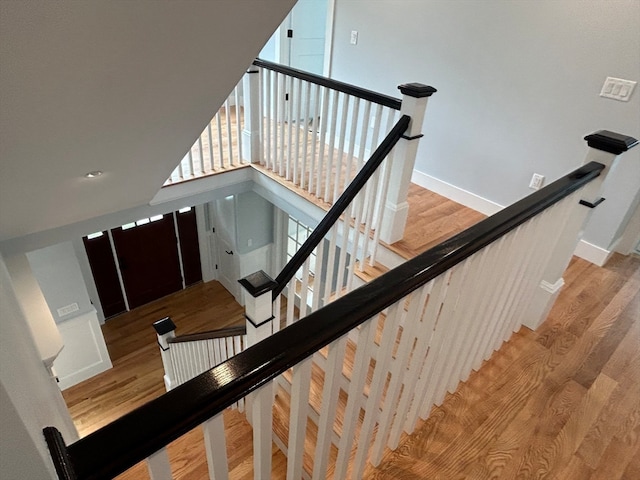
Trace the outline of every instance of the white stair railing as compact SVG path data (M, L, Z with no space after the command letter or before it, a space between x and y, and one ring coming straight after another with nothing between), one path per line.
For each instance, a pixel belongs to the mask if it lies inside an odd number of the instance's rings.
M327 205L333 204L402 115L409 115L413 120L400 146L398 157L371 189L363 205L366 218L379 238L390 244L402 238L408 210L406 200L421 131L427 100L436 90L426 85L409 83L398 87L403 95L402 100L306 72L257 59L166 182L165 186L225 171L249 164L257 165L290 183L293 187Z
M237 327L229 327L210 331L178 336L174 335L176 327L170 317L166 317L153 323L160 349L165 373L164 379L167 392L236 355L244 350L247 346L246 327L242 325Z
M242 132L244 128L243 101L241 94L241 83L233 91L215 115L166 181L165 186L229 170L247 163L243 161L242 140Z

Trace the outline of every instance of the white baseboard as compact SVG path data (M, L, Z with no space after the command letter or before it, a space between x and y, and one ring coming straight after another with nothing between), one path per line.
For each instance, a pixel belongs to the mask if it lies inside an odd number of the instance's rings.
M614 252L610 251L588 242L584 240L580 240L574 252L575 255L588 261L598 266L603 266Z
M494 202L439 179L414 169L411 181L422 187L447 198L486 215L492 215L505 207Z
M503 206L458 187L414 169L412 176L412 182L431 191L486 215L491 215L501 210ZM573 254L599 266L603 266L613 253L613 249L610 251L590 243L582 239L578 244Z

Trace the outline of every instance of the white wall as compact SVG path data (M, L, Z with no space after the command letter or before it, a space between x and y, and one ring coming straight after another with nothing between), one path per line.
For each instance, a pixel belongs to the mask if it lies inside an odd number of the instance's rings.
M13 291L17 298L25 318L26 323L35 341L41 360L50 366L63 347L63 341L39 284L33 272L26 254L18 254L6 259L6 266L11 278Z
M57 323L94 311L91 303L80 267L72 242L68 241L31 252L27 254L31 268L39 284L53 317ZM60 315L57 310L76 303L78 310L65 315Z
M236 210L237 248L241 255L265 246L273 242L273 205L253 191L236 195Z
M65 406L64 401L54 379L50 377L43 363L40 359L35 343L29 331L26 319L11 283L11 279L3 258L0 257L0 423L2 427L2 435L0 439L0 470L3 478L36 479L57 478L42 434L42 428L46 426L55 426L61 431L67 444L77 440L77 433Z
M606 76L611 76L640 81L640 3L636 0L543 0L524 2L505 0L402 0L336 0L331 77L397 96L396 85L416 81L432 85L438 89L428 106L416 169L498 204L507 205L529 193L528 184L533 173L540 173L552 180L577 167L586 155L585 135L604 128L640 138L640 91L637 87L629 103L600 98L599 93ZM627 153L605 193L607 200L595 212L585 236L588 241L605 248L610 247L640 185L640 147ZM349 40L352 29L359 32L358 45L350 45Z

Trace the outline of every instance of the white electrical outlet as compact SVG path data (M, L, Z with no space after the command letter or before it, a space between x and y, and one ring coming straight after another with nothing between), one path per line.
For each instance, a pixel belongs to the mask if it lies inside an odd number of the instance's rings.
M358 43L358 31L353 30L351 31L350 40L350 44L355 45Z
M529 187L529 188L537 190L541 188L543 186L544 180L544 176L540 174L534 173L530 182Z

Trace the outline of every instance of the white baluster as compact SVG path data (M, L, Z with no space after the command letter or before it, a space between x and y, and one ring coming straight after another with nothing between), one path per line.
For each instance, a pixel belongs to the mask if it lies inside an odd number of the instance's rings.
M324 154L327 140L326 135L328 117L330 115L328 111L329 99L330 94L328 88L322 88L322 102L320 124L320 131L318 140L319 144L317 162L312 174L316 177L315 190L315 194L317 197L321 197L322 180L323 176L323 170L325 163Z
M272 89L271 78L272 80L272 72L267 70L268 71L262 70L261 73L264 79L264 93L265 97L264 102L264 127L265 132L262 136L264 144L265 157L265 165L267 169L273 170L272 165L273 162L272 157L272 126L273 110L271 93Z
M311 376L312 357L309 357L294 367L291 386L289 428L287 460L287 480L297 480L302 477L304 453L304 447L309 405L309 392Z
M366 150L367 141L370 128L371 102L369 101L365 101L365 106L363 115L362 120L360 132L360 139L357 157L357 171L359 171L364 163L368 157L368 153Z
M294 123L294 105L296 101L296 93L294 90L294 81L293 77L287 76L286 79L286 100L286 118L284 123L286 127L286 153L285 176L286 180L294 180L293 175L293 140L292 142Z
M349 139L348 150L346 160L346 168L344 186L348 186L352 179L353 171L357 165L354 165L354 155L358 123L361 99L355 96L354 100L354 104L351 115L351 127L349 135Z
M278 165L277 169L278 174L281 178L285 176L285 163L284 158L286 147L285 142L286 140L285 129L287 117L286 108L287 103L286 100L286 76L278 74L279 80L279 87L280 93L278 97L278 112L279 114L277 118L279 129L279 131L276 136L279 146L277 158Z
M295 115L294 121L292 121L291 128L294 129L294 140L295 150L293 154L293 164L292 181L299 186L299 172L301 164L300 153L300 140L302 115L302 104L304 100L302 93L302 82L300 79L296 79L295 84L294 95L295 109L294 107Z
M390 369L391 378L387 389L371 456L371 463L375 466L379 465L382 457L394 414L398 412L396 408L402 385L406 375L410 355L414 352L413 346L420 323L420 317L433 283L430 282L411 294L410 301L403 327L402 334L396 353L396 358ZM404 304L404 299L397 303ZM391 343L390 338L386 342Z
M314 181L316 165L316 154L318 142L321 141L319 130L320 117L316 113L324 114L322 110L316 111L316 110L320 105L320 97L321 87L314 84L313 86L315 94L314 99L314 113L311 124L312 138L310 157L309 175L307 188L307 192L313 193L316 185Z
M229 476L228 473L227 451L226 447L224 422L222 412L206 421L202 425L204 435L204 439L209 476L209 480L228 480Z
M330 128L328 140L327 153L328 151L326 162L322 163L326 165L325 172L325 181L323 197L322 198L327 202L332 202L331 192L332 178L336 178L333 171L333 161L335 153L336 126L337 122L337 113L340 96L340 92L333 90L330 118Z
M334 224L328 233L329 238L328 251L328 257L324 288L323 305L327 305L330 301L330 298L332 293L333 281L335 277L335 258L337 242L337 230L338 224ZM336 282L336 290L340 287Z
M225 169L227 166L225 159L223 140L222 131L222 118L219 112L216 119L216 127L218 142L218 151L219 163L220 169Z
M232 125L231 108L229 99L228 97L225 102L225 112L227 140L227 165L235 166L235 161L233 153Z
M375 360L375 368L365 408L365 415L358 439L358 446L352 470L352 478L361 478L364 468L372 437L375 424L379 416L379 406L386 381L389 367L392 359L392 352L395 346L395 342L404 301L402 299L389 307L383 327L380 343L374 356Z
M300 102L304 104L302 115L300 128L302 129L302 151L299 181L299 185L303 189L307 188L308 184L307 179L307 161L309 138L309 128L308 124L310 112L311 90L311 84L308 82L303 82L304 87L304 100Z
M358 333L357 347L351 379L349 383L348 398L344 416L344 422L338 448L338 456L336 460L334 478L339 479L345 478L357 423L359 418L359 414L362 403L362 393L369 367L372 352L374 348L374 341L376 329L379 318L377 316L363 324Z
M169 461L166 449L162 448L150 456L146 460L150 478L152 480L172 480L173 478Z
M326 478L326 473L336 413L340 388L343 377L342 368L347 342L347 334L329 345L328 355L325 367L321 409L319 417L317 438L314 459L313 480L318 480Z
M474 363L472 368L475 370L479 369L483 360L487 357L488 352L491 352L491 345L496 332L499 328L500 314L504 304L507 300L509 293L509 289L515 279L516 271L516 265L515 261L518 251L517 246L521 242L525 235L525 226L521 225L516 230L511 232L503 237L504 241L503 253L495 279L496 285L488 306L488 312L486 316L488 323L483 330L478 348L474 355Z
M344 95L342 105L342 112L339 135L339 141L337 154L335 175L333 175L334 183L333 193L331 199L332 203L339 195L344 189L342 184L343 174L343 167L344 149L347 126L347 122L350 105L350 95ZM345 175L344 184L345 188L348 184L347 177Z
M288 326L294 323L295 320L294 315L295 300L297 283L298 283L297 278L294 276L289 282L287 286L287 308L286 325Z
M211 121L207 126L208 145L209 155L209 162L210 164L208 170L207 168L207 173L213 173L216 169L214 161L213 138L211 125Z
M411 432L415 429L423 404L427 403L426 398L427 390L431 387L430 382L435 376L433 373L438 359L438 355L445 328L442 327L441 314L446 304L449 291L454 289L459 280L452 282L452 277L459 277L460 273L460 268L456 266L439 276L437 286L441 283L440 289L437 296L434 296L435 302L430 298L425 315L425 321L431 328L427 330L431 333L429 343L428 355L420 371L412 401L410 403L405 424L405 431Z
M241 107L240 101L239 90L237 85L234 90L235 104L235 110L236 132L236 139L238 151L238 158L240 165L244 160L243 152L242 135L243 128L242 127L242 116L240 111Z

